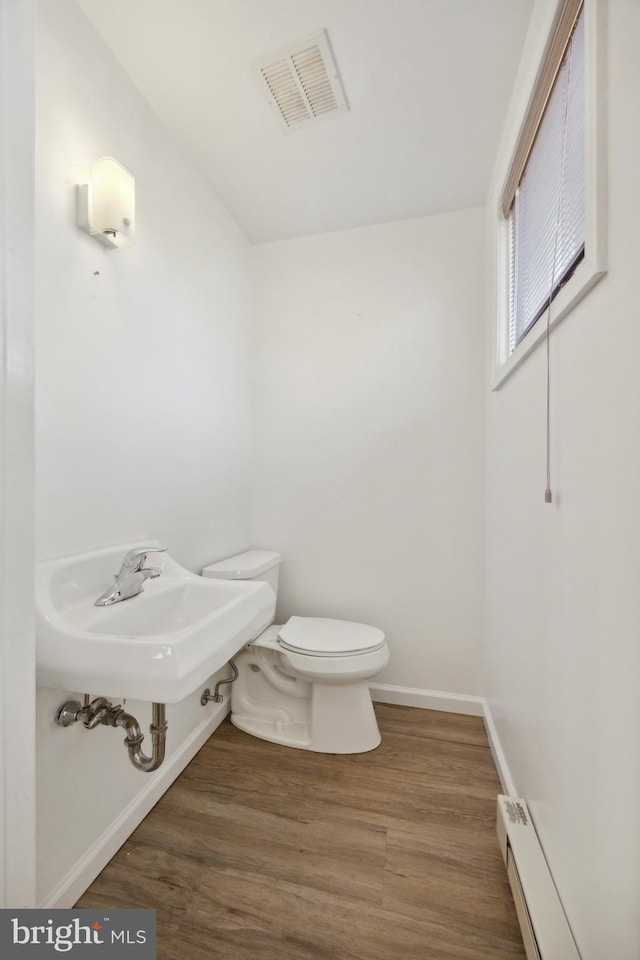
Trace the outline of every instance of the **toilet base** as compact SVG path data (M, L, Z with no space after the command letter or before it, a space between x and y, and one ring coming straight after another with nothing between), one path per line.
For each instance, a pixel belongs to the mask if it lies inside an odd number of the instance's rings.
M231 723L245 732L262 739L300 749L333 754L349 754L371 751L380 744L381 739L367 681L335 684L313 683L288 675L265 652L249 647L235 659L240 675L232 686Z

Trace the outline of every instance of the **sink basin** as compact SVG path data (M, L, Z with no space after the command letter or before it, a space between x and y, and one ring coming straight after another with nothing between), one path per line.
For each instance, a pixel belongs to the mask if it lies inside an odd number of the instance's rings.
M42 562L36 565L37 649L37 684L62 690L168 703L177 702L190 694L274 620L276 596L267 583L205 579L186 570L166 553L150 554L147 565L161 568L162 576L146 581L141 594L106 607L95 607L95 600L112 582L127 551L135 547L160 546L156 541L145 541Z

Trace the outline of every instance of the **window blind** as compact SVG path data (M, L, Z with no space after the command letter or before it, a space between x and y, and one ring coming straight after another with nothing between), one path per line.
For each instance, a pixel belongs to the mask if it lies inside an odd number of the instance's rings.
M549 303L570 276L584 255L585 221L585 86L584 21L580 14L553 85L509 213L511 253L510 258L510 353L514 349L545 310Z

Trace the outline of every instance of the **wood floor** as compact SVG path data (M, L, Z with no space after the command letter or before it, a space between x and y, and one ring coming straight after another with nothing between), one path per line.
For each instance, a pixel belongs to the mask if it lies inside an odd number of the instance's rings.
M513 960L525 957L513 905L495 835L495 796L501 790L480 718L379 704L375 705L384 742L375 752L351 756L328 756L282 747L244 735L225 721L78 902L77 907L153 907L157 909L159 960Z

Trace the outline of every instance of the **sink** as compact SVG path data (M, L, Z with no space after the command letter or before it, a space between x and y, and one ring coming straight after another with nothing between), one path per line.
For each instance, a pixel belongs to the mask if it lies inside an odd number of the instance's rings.
M141 594L106 607L95 607L95 600L112 582L126 553L134 547L161 546L155 541L144 541L36 563L37 654L37 685L62 690L168 703L178 702L190 694L273 621L276 598L268 583L205 579L186 570L167 553L149 554L148 565L161 568L162 576L146 581Z

